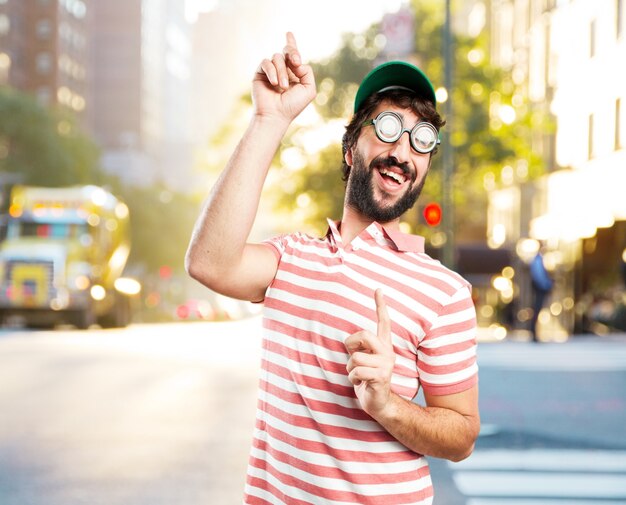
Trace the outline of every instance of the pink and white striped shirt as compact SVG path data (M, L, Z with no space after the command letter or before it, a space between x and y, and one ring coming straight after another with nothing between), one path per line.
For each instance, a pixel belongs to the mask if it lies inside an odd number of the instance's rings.
M454 394L468 389L477 383L475 312L468 282L423 252L423 238L386 229L374 222L348 245L344 245L335 223L329 221L329 232L324 238L317 238L298 233L278 237L266 243L274 248L279 262L276 276L266 292L264 311L263 353L256 424L248 469L245 497L245 504L358 504L363 505L432 504L433 490L426 458L407 449L362 410L345 370L349 356L343 343L349 335L363 329L376 333L377 319L373 291L382 286L392 325L392 338L397 358L392 379L392 390L411 401L420 387L432 394Z

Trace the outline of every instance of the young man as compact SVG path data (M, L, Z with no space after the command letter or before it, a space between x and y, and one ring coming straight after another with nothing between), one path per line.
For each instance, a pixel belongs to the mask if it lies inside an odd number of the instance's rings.
M207 201L195 227L185 262L190 275L215 291L236 298L264 302L263 356L256 424L247 477L245 504L432 504L433 490L425 455L458 461L471 454L479 429L475 328L475 314L468 283L423 253L423 238L404 234L399 229L399 217L414 204L424 182L443 122L437 113L432 85L418 68L402 62L383 64L365 77L355 98L355 114L343 138L345 199L342 221L330 222L327 235L319 239L300 233L278 237L259 245L246 242L258 208L261 190L273 157L289 124L316 96L312 68L303 64L293 35L289 33L284 51L261 63L253 80L254 113L246 132ZM426 407L411 401L422 386Z

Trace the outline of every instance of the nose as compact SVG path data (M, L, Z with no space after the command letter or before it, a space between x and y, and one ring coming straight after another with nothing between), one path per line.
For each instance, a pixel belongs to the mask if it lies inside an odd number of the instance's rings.
M410 158L411 150L410 140L408 131L404 131L398 140L393 143L390 151L390 155L394 157L401 163L405 163L409 162Z

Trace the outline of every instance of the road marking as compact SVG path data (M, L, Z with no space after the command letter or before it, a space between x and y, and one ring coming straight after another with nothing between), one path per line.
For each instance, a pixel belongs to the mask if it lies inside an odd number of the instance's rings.
M458 463L447 463L453 474L453 479L458 490L468 498L467 505L544 505L549 500L550 505L594 505L614 503L626 503L626 451L586 450L555 450L545 449L511 450L494 449L477 451L468 459Z
M453 469L464 470L499 470L548 471L564 472L562 471L595 473L604 472L626 472L626 451L567 450L533 449L516 451L512 450L495 449L477 451L469 458L458 463L449 464Z
M571 499L567 499L563 500L559 499L550 499L548 504L546 502L545 498L531 499L507 499L503 500L502 498L481 498L477 499L471 499L467 500L466 505L609 505L612 503L605 500L577 500L573 503Z
M626 345L619 343L603 342L570 342L563 344L499 343L479 345L478 356L478 366L524 370L577 371L605 371L626 370Z
M528 497L563 498L626 499L626 480L623 475L599 475L588 473L575 474L569 473L526 473L502 471L473 471L471 472L458 472L453 475L454 481L460 492L468 496Z

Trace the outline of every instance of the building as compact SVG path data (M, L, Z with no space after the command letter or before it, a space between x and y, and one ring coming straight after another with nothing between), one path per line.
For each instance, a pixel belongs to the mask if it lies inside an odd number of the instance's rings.
M36 96L40 103L47 106L59 104L73 110L84 124L88 124L92 113L89 77L90 45L89 30L91 19L90 3L86 0L2 0L0 4L0 84L6 84Z
M45 106L63 105L74 112L102 150L102 166L129 184L148 185L159 182L173 190L186 190L190 185L187 180L192 168L192 153L190 92L191 88L191 27L185 18L185 2L174 0L0 0L0 84L6 84L33 95Z
M93 78L94 110L93 133L103 152L102 162L105 169L131 184L144 185L159 183L176 190L186 190L185 176L191 172L191 158L190 63L191 59L190 26L184 18L184 3L173 0L109 0L93 3Z
M511 71L516 84L536 109L550 114L554 119L556 130L553 135L533 139L533 144L543 155L549 173L532 185L513 180L490 194L489 225L489 242L494 247L513 246L521 259L533 252L526 247L540 241L549 247L547 260L557 281L552 302L542 315L546 333L559 338L577 331L590 330L589 316L598 298L620 287L619 268L622 254L626 247L626 199L622 194L626 184L626 133L625 128L626 70L619 62L626 61L626 46L624 0L543 0L492 0L490 8L493 62ZM520 288L523 299L528 297L522 281Z

